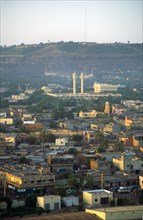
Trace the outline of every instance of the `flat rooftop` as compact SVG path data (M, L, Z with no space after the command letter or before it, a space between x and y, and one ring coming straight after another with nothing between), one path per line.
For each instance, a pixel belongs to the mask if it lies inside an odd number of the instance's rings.
M86 209L85 211L86 213L90 213L95 214L93 213L97 211L99 212L110 213L123 212L138 211L142 211L143 209L143 205L137 205L135 206L122 206L116 207L102 208L90 209Z
M82 192L87 192L92 194L97 193L103 193L101 192L111 193L111 192L105 189L98 189L94 190L86 190Z

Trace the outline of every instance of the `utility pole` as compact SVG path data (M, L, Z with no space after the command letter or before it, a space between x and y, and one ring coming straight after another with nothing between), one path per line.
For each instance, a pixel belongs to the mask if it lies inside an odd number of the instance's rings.
M3 195L5 198L6 194L6 174L4 172L3 177Z
M42 132L42 145L43 153L45 149L44 148L44 141L45 133L43 129Z
M101 189L104 189L104 173L101 173L100 178Z

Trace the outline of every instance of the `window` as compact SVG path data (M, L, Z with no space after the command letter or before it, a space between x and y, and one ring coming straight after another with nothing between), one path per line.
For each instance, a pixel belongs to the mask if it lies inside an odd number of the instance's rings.
M97 199L95 199L95 202L97 202Z

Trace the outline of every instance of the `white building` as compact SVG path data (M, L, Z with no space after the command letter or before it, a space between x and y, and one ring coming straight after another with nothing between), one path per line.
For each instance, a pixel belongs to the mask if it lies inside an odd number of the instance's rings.
M64 205L68 207L72 206L76 206L79 205L79 197L71 196L67 197L63 197L62 202L63 200Z
M0 114L0 118L6 118L7 117L7 113L5 112L1 112Z
M15 101L24 100L28 98L27 94L26 96L25 93L20 93L20 95L12 95L12 97L11 97L13 101Z
M65 146L68 142L68 138L64 137L65 138L59 138L55 139L55 144L59 146Z
M51 195L47 196L38 196L37 199L37 207L41 207L45 210L57 210L61 209L61 196L55 195Z
M106 92L117 92L118 85L106 84L101 83L101 84L95 82L93 85L94 91L95 93Z

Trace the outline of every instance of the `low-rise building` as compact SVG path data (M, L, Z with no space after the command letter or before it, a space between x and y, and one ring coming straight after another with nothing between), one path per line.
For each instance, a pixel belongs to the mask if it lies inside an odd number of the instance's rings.
M95 140L95 131L86 131L84 132L83 133L83 138L85 142L93 143Z
M55 176L54 174L49 172L49 169L45 167L41 167L39 168L37 167L24 164L20 165L4 165L0 167L0 177L3 181L5 178L6 184L10 187L8 188L13 187L13 189L17 190L20 189L25 191L30 188L42 189L47 187L49 186L53 186L55 182Z
M79 197L71 196L67 196L69 197L63 197L62 200L64 205L68 207L72 206L76 206L79 205Z
M143 188L143 175L139 175L139 185L142 190Z
M121 152L103 152L101 153L96 153L97 156L103 160L107 162L112 162L113 161L113 157L119 158L121 156Z
M124 113L125 111L126 113L126 109L124 105L119 104L115 104L113 105L112 106L112 113L115 114L120 115Z
M79 117L82 118L95 118L97 114L96 110L91 110L93 111L86 112L80 111L79 113Z
M73 170L74 161L74 157L70 155L65 155L61 156L54 156L48 157L48 161L47 159L49 165L51 168L51 172L55 172L59 170L61 167L62 169L65 168L67 170Z
M24 94L26 93L20 93L20 95L12 95L12 97L11 97L13 101L18 102L16 101L28 99L28 96Z
M134 134L133 137L133 146L138 146L143 147L143 133L137 133L139 134Z
M38 196L37 199L37 207L41 207L45 210L57 210L61 209L61 196L55 195L51 195L47 196Z
M65 146L68 142L68 138L66 137L62 137L64 138L56 138L55 140L55 144L59 146Z
M127 130L131 129L133 122L132 117L128 116L125 117L124 125L125 125Z
M93 170L106 171L109 170L110 172L112 167L110 166L112 166L111 163L110 163L106 161L96 160L98 161L94 160L90 160L90 169Z
M95 82L93 85L94 91L95 93L108 92L117 92L118 86L119 85L107 84L102 83L100 84Z
M9 125L13 125L13 118L0 118L0 124Z
M0 112L0 118L6 118L7 117L7 113L5 112Z
M24 126L26 129L27 130L39 130L44 128L44 125L41 123L36 123L32 124L28 123L30 124L24 124Z
M125 172L129 172L133 171L139 173L137 172L143 171L143 161L142 159L135 156L135 153L128 151L127 151L123 153L122 154L120 158L113 158L113 162L114 166L118 168L120 170Z
M5 147L15 147L16 145L16 140L17 134L15 133L0 133L0 137L2 141L3 139L3 143Z
M103 189L98 189L100 190L95 190L83 191L83 201L85 204L93 206L94 205L102 205L109 204L112 199L113 201L113 192Z
M142 212L143 208L142 204L141 206L137 205L139 206L127 206L117 207L113 207L94 209L86 209L85 212L89 214L97 216L98 219L105 220L135 220L142 219Z
M103 129L104 132L115 133L119 133L126 130L125 126L119 123L108 123L110 124L105 124L105 125Z

